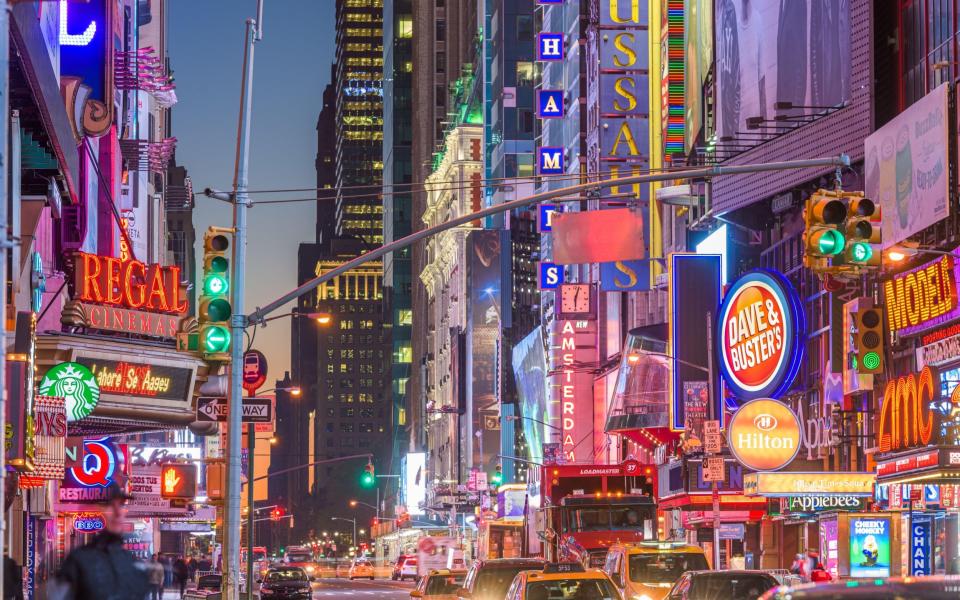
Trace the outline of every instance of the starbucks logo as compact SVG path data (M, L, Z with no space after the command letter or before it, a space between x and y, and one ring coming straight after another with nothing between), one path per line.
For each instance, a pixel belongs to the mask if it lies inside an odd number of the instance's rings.
M66 404L67 422L73 422L78 421L90 415L96 406L100 395L100 389L91 371L83 365L77 363L68 362L58 364L49 370L43 378L39 387L38 394L43 395L64 398Z

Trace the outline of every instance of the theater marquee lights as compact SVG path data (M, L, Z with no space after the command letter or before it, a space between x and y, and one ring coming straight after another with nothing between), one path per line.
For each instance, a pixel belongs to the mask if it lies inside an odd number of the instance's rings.
M960 318L960 304L958 300L957 283L960 278L960 260L953 256L942 256L936 260L896 275L884 282L884 299L887 310L887 318L890 330L901 335L912 335L956 319Z
M719 312L717 340L721 371L727 386L736 398L747 400L765 397L778 398L789 388L797 374L802 359L803 315L800 299L791 284L781 274L765 270L755 270L744 275L732 284L724 299Z
M917 375L912 374L889 381L885 389L878 425L877 438L878 451L885 452L900 450L928 445L933 438L935 413L932 406L939 395L939 381L931 367L926 367Z

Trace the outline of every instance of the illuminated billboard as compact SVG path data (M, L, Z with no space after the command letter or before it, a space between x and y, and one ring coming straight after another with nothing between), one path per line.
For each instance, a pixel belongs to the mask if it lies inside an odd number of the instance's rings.
M423 506L426 501L426 466L424 453L409 453L404 456L403 482L404 503L408 514L416 516L424 514Z

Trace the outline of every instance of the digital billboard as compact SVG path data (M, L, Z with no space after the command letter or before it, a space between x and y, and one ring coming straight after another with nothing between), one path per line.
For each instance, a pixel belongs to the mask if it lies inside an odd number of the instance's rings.
M422 506L426 500L426 457L424 453L406 453L404 461L403 479L404 503L408 514L413 516L425 514Z
M741 0L717 0L714 6L716 105L716 136L735 138L748 130L747 119L773 120L776 115L812 114L826 107L839 106L851 97L851 45L849 0L827 0L815 2L748 2ZM784 103L811 108L775 109L775 103Z
M851 517L849 523L849 545L850 577L854 578L863 577L879 577L884 578L891 576L891 557L890 538L891 534L890 521L889 517Z
M517 389L519 414L524 417L521 421L528 452L526 459L536 463L542 463L542 444L548 440L545 427L541 422L546 422L547 391L546 382L547 366L542 327L538 326L529 334L513 347L512 354L512 365Z

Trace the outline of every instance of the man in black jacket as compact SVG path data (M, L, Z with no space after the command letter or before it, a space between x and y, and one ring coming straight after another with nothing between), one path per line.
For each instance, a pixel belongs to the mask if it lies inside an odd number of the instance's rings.
M133 555L122 547L122 534L126 516L125 501L130 498L114 481L108 486L106 504L103 511L104 529L87 544L72 551L65 561L59 575L59 580L70 588L69 596L76 600L144 600L148 591L148 582L145 571L137 565Z

